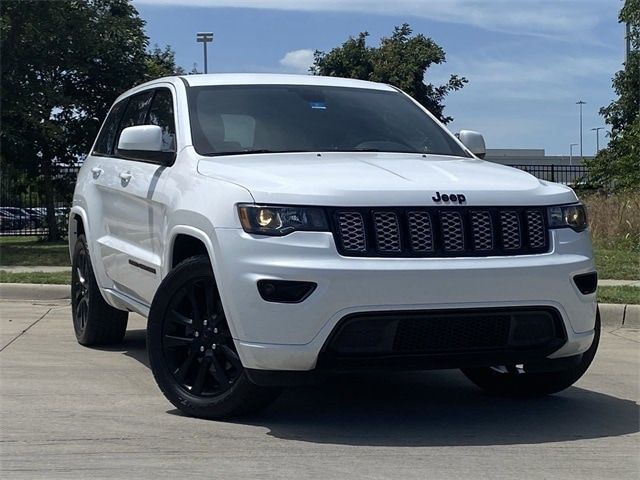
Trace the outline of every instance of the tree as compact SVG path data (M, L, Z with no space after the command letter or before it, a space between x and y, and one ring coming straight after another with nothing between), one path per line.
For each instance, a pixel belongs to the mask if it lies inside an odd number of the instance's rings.
M640 187L640 0L626 0L619 16L619 21L629 24L629 39L631 48L623 69L616 74L613 79L613 89L619 97L608 106L601 108L600 113L611 127L610 140L608 147L602 150L591 160L585 162L589 170L589 175L592 181L599 184L610 185L616 190L636 189Z
M409 94L443 122L448 123L453 117L443 115L444 99L448 93L461 89L468 80L457 75L451 75L447 83L437 86L425 83L424 79L425 73L431 65L445 63L445 51L431 39L421 34L413 35L411 27L407 23L395 28L391 37L382 38L379 47L370 47L365 43L369 32L362 32L355 38L351 37L339 47L334 48L329 52L316 51L314 55L314 64L309 70L316 75L339 76L392 84Z
M163 50L156 44L152 50L147 55L145 62L145 80L150 80L166 76L179 75L184 75L186 71L181 67L176 65L175 58L175 53L170 46L166 46Z
M56 192L69 185L69 180L58 175L61 166L75 163L89 148L111 104L120 93L143 81L175 71L174 55L169 49L146 52L148 40L144 32L144 22L128 0L73 0L49 2L29 0L3 0L0 4L1 23L0 38L4 54L2 59L0 93L1 123L0 130L2 171L8 171L6 165L28 171L32 176L40 179L48 214L49 239L56 239L59 235L53 210Z

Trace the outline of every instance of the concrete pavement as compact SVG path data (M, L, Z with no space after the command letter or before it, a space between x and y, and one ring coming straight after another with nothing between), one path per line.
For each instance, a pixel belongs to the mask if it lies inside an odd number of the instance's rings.
M207 478L242 479L246 478L321 479L501 478L636 479L640 474L638 408L639 331L635 328L606 327L594 365L575 387L555 396L530 400L506 400L486 396L456 371L345 377L320 386L291 389L260 415L228 422L203 421L182 416L161 396L146 363L144 319L133 314L124 344L111 348L83 348L74 341L69 308L63 300L36 301L0 301L0 413L1 429L0 476L4 478L93 478Z

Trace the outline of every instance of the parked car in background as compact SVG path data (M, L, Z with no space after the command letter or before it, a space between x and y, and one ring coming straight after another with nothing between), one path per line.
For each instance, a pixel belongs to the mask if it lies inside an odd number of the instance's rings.
M25 207L24 209L30 214L35 221L38 228L42 228L46 226L46 208L42 207Z
M24 222L21 218L16 216L4 208L6 207L0 207L0 220L1 218L0 229L3 231L21 230L24 226Z
M27 211L26 209L17 207L0 207L1 210L12 215L17 218L21 220L22 224L22 228L35 228L39 226L41 222L40 216Z

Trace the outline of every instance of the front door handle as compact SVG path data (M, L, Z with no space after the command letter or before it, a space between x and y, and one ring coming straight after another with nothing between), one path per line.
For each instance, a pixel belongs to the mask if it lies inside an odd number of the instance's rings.
M99 167L93 167L91 170L93 178L93 179L97 179L103 172L104 170Z
M121 172L120 175L121 183L123 186L127 186L131 179L132 178L132 174L129 172Z

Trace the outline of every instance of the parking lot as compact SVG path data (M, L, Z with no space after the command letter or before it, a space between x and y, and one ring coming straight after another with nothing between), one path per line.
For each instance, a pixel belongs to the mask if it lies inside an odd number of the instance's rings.
M183 417L160 395L146 362L144 319L132 315L125 343L118 348L88 349L76 344L66 302L2 301L0 307L2 323L0 360L2 443L0 476L4 478L294 478L581 478L637 478L640 471L638 423L639 358L638 329L606 327L594 365L576 386L556 396L531 400L508 400L489 397L474 387L457 371L418 373L396 375L344 377L320 386L291 389L262 414L223 423Z

